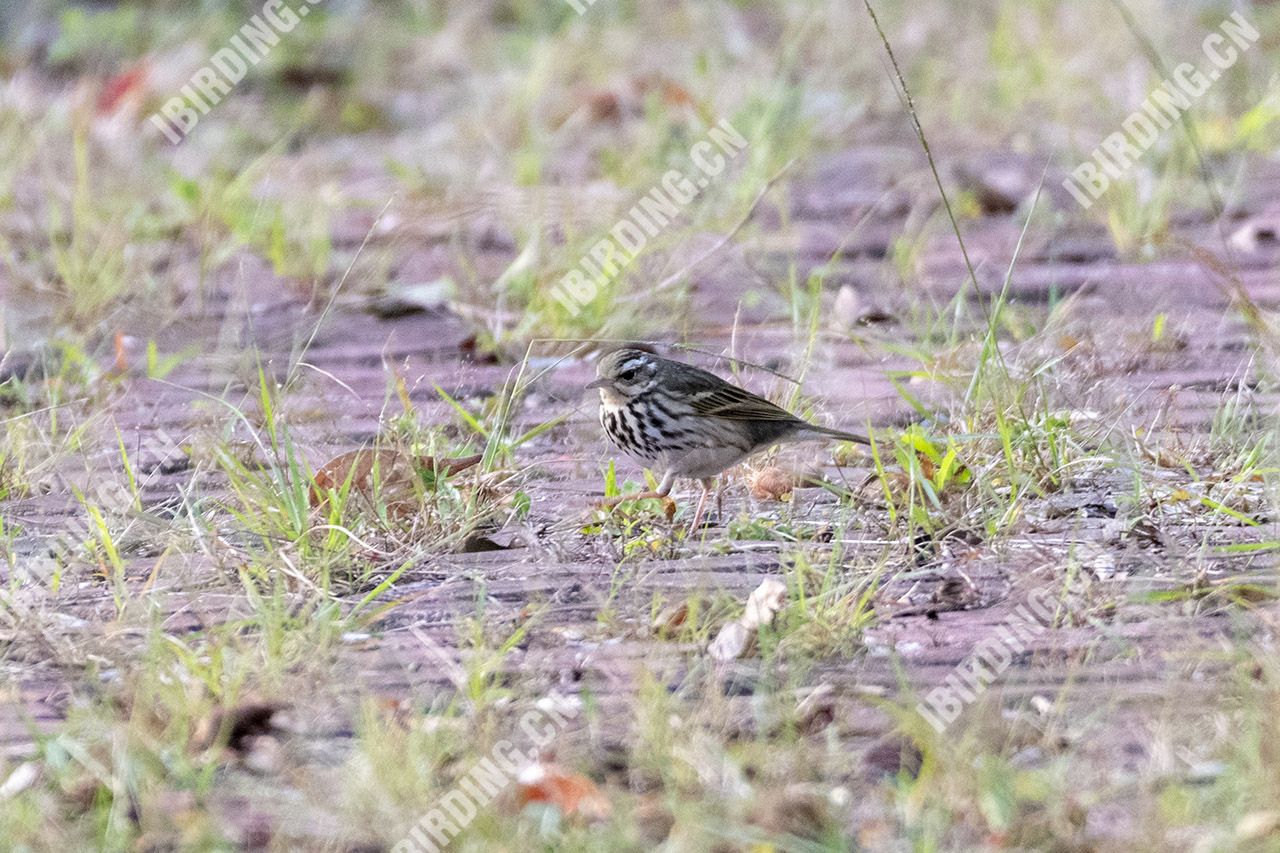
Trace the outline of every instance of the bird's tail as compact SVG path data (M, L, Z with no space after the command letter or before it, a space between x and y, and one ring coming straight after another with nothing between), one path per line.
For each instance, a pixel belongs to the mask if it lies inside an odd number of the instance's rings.
M850 442L858 443L870 446L871 442L869 438L858 434L828 428L812 424L808 424L807 431L823 436Z

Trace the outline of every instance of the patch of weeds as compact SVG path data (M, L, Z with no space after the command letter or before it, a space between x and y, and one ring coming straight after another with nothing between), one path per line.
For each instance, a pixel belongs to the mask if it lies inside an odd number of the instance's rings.
M684 553L685 543L685 529L678 524L670 524L660 517L629 515L625 512L609 529L611 539L618 543L621 562L651 559L674 559ZM629 511L633 513L646 513L642 507ZM654 512L660 514L660 505L657 501ZM586 531L605 529L588 526Z
M1224 847L1246 850L1269 850L1277 828L1274 806L1275 767L1277 760L1277 722L1280 718L1280 681L1274 663L1268 656L1249 653L1237 657L1225 688L1225 707L1216 726L1201 727L1193 733L1191 727L1165 727L1158 746L1181 758L1180 767L1155 782L1155 811L1150 822L1174 830L1214 828Z
M129 4L122 4L118 7L96 9L73 7L63 10L58 21L58 36L49 47L48 62L67 68L106 67L118 67L121 63L145 54L150 42L151 28L147 22L157 17L144 14L143 8Z
M46 493L60 485L59 476L65 462L75 454L83 454L94 419L88 414L100 400L95 381L90 374L91 363L77 348L65 346L58 361L50 360L43 369L49 372L40 379L10 380L0 387L16 413L0 419L0 501Z
M1037 350L1040 334L1013 347L1002 342L1008 333L1003 318L1007 304L1003 294L986 311L986 329L976 344L955 347L945 362L922 362L922 368L893 379L904 400L915 409L923 423L904 432L892 452L876 448L876 470L893 522L901 520L931 536L950 529L968 529L989 538L1008 530L1022 518L1028 501L1060 491L1118 464L1116 453L1107 447L1108 423L1086 410L1087 400L1070 372L1057 369L1061 356L1042 358ZM928 405L911 394L902 378L924 378L945 390L941 405Z
M899 773L887 780L884 788L896 801L902 821L899 832L925 849L943 849L977 846L981 839L1002 838L1001 843L1027 849L1051 844L1083 843L1086 820L1092 807L1107 801L1108 786L1080 787L1084 780L1073 779L1074 767L1060 757L1062 723L1055 718L1041 720L1027 708L1017 707L1000 712L998 698L987 693L970 712L938 734L910 712L902 712L900 734L921 755L917 774Z
M530 705L523 699L538 692L518 682L519 676L510 665L511 654L526 641L538 615L499 624L487 619L481 598L474 613L459 626L457 643L438 644L423 632L414 631L426 657L452 684L452 689L441 691L424 706L410 700L392 705L367 701L359 722L356 749L344 768L346 805L360 815L380 814L379 833L388 844L407 831L487 755L515 756L522 765L535 729L528 728ZM514 779L510 785L499 789L492 807L481 810L477 820L464 827L463 839L510 837L514 814ZM537 718L539 738L549 723L544 715Z
M270 710L263 711L263 722L240 729L241 710L253 703L256 691L264 689L302 698L302 682L272 688L261 681L252 641L231 633L220 641L194 634L179 639L152 628L141 647L121 648L117 639L109 653L120 658L119 668L105 671L98 697L71 703L66 718L51 732L38 734L32 784L0 802L0 832L12 845L42 848L56 832L57 843L81 849L124 849L179 846L209 849L237 846L241 840L236 827L222 816L215 789L256 773L271 776L282 769L281 748L270 732ZM95 655L95 667L104 659Z
M346 783L338 794L343 807L362 823L385 828L385 842L390 845L448 792L450 775L469 771L468 758L482 754L461 714L445 707L422 709L412 702L390 706L371 698L365 701L356 722L355 749L340 776Z
M629 557L648 550L655 553L674 543L676 501L651 498L622 501L611 509L601 508L595 510L598 520L584 526L584 532L596 533L606 530L623 542L623 553ZM653 472L646 469L643 473L644 483L618 482L615 460L609 460L603 472L605 500L618 498L624 495L656 490L658 482Z
M656 638L667 642L690 643L702 646L710 642L721 626L737 617L741 610L741 603L728 593L723 592L695 592L678 601L666 602L661 595L655 594L650 606L649 629Z
M761 631L762 655L779 654L786 660L797 661L835 657L847 658L861 648L863 632L875 622L874 600L884 566L872 567L869 571L850 573L844 561L842 548L836 547L823 557L824 563L815 565L808 552L795 553L787 562L788 601L771 626Z
M1134 173L1114 182L1102 199L1101 211L1117 251L1123 256L1151 259L1156 255L1156 247L1165 242L1169 231L1171 209L1179 194L1176 168L1170 163L1163 168L1157 168L1151 172L1142 167L1135 168Z
M35 436L35 425L30 418L21 418L16 420L6 420L3 425L3 443L0 447L0 501L24 498L33 491L30 456L31 450L30 445Z
M648 849L667 839L695 849L744 848L815 851L849 849L821 791L825 791L819 755L806 749L784 720L771 712L782 696L771 693L766 685L752 684L754 714L749 722L734 712L737 704L725 693L722 674L689 681L675 692L649 675L641 684L633 707L624 776L632 791L645 792L630 808L633 824Z
M17 180L37 153L39 146L27 123L27 119L15 110L0 104L0 149L8 153L0 165L0 210L8 210L15 205L14 189Z
M209 450L215 469L228 479L228 497L219 503L241 531L227 534L244 542L255 566L268 557L280 559L294 580L326 591L365 587L374 582L383 590L419 555L457 550L486 522L514 502L519 513L519 501L505 488L507 477L499 472L482 473L482 454L467 455L467 448L453 445L436 432L416 429L411 408L369 446L337 457L319 471L312 470L280 410L277 389L260 370L257 427L239 410L235 417L251 430L252 443L239 449L228 442L217 443Z
M724 537L728 542L714 544L727 552L733 549L732 543L739 541L772 542L797 542L803 538L804 529L797 529L787 517L776 518L762 515L741 515L728 521Z
M276 274L313 285L326 281L331 266L332 246L330 232L334 198L317 198L297 183L281 187L273 194L263 188L265 177L278 160L268 153L235 174L220 172L200 180L172 175L170 182L172 191L184 208L183 218L200 247L202 272L215 269L230 260L237 248L248 247L270 262ZM331 191L321 185L320 194Z
M115 309L133 299L157 297L153 272L174 248L157 238L165 233L171 213L162 199L139 194L137 186L152 184L139 178L140 164L104 147L90 133L85 120L73 117L71 129L40 126L33 131L42 142L31 168L42 188L38 208L23 212L44 224L44 240L13 242L0 237L3 261L13 279L21 288L51 302L55 321L80 332L101 327Z
M511 373L498 393L484 398L478 411L472 411L439 386L434 386L437 393L453 410L469 432L483 439L483 468L490 469L499 465L513 464L518 449L543 437L569 417L569 413L565 412L517 433L513 428L516 414L526 392L546 373L545 369L527 378L528 362L526 357ZM402 394L402 403L410 410L407 400Z

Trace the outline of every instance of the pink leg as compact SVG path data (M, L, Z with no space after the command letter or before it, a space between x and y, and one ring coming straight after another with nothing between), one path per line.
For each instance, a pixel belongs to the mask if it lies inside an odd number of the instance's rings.
M701 483L703 490L696 508L693 520L690 525L690 533L697 530L701 521L707 500L709 496L712 479L703 479Z
M676 510L676 501L669 496L675 478L673 473L668 472L663 478L657 489L634 494L618 496L604 500L597 506L601 508L611 510L621 503L629 501L648 499L659 499L663 501L665 514L669 522L674 517Z

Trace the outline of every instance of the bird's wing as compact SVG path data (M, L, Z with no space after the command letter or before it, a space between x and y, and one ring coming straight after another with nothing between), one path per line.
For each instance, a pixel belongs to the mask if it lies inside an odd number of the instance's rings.
M689 396L689 403L696 414L738 420L796 421L795 416L761 397L717 379L715 385L707 385L692 391Z

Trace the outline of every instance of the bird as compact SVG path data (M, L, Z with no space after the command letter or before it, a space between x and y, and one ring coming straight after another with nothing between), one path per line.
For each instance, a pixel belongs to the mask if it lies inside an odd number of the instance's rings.
M613 445L653 470L663 472L657 489L606 500L602 506L610 509L622 501L655 498L670 502L669 493L677 477L698 479L703 489L690 529L698 529L715 476L757 452L779 443L831 439L871 445L865 436L812 424L763 398L692 365L633 348L621 348L599 358L596 379L585 387L599 390L601 427ZM674 503L669 503L669 514L674 512Z

